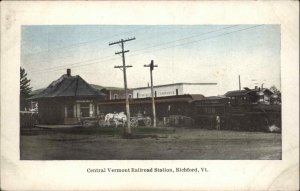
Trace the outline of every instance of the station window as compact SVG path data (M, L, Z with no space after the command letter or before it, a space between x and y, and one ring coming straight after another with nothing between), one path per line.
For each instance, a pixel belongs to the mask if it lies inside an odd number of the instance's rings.
M89 107L89 103L80 103L80 109L81 117L89 117L89 112L90 108Z
M204 113L211 114L217 113L216 112L215 108L209 107L205 107L204 109Z
M118 95L116 94L114 94L114 99L118 99Z

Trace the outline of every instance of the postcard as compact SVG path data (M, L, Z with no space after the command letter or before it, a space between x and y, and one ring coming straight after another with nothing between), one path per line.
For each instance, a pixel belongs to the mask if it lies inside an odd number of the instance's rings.
M1 11L1 188L5 190L297 190L299 183L299 43L299 3L292 1L243 2L235 1L135 1L57 2L53 1L23 2L2 2Z

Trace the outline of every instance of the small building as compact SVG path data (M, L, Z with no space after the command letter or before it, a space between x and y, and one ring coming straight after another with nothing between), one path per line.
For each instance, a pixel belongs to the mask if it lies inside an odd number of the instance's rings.
M175 83L171 84L168 84L153 86L154 93L154 97L159 97L174 96L192 94L204 94L205 96L210 95L214 95L217 90L217 83ZM147 87L134 88L133 90L133 98L144 98L151 97L151 87Z
M101 92L106 94L106 100L112 100L125 99L125 91L124 89L110 88L105 88L101 90ZM128 91L128 98L131 99L133 98L133 91L130 89L126 90Z
M74 76L71 76L71 70L67 69L67 74L62 75L59 79L52 82L48 87L38 94L30 98L30 100L38 102L38 108L39 122L42 124L75 124L79 122L81 118L89 117L93 117L97 115L98 108L96 103L99 101L104 100L105 95L98 90L94 88L90 85L78 75Z
M270 90L266 88L261 89L256 87L254 89L250 89L246 87L244 90L241 90L229 91L224 95L230 99L231 104L235 105L236 104L241 104L260 103L270 104L270 99L273 94L274 93Z

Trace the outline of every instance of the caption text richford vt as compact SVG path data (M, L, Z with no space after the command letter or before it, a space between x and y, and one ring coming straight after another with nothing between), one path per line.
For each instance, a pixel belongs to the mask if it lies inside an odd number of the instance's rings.
M87 173L127 173L134 172L132 173L140 172L161 173L174 173L178 172L197 173L203 173L208 172L208 169L204 167L199 167L201 168L87 168Z

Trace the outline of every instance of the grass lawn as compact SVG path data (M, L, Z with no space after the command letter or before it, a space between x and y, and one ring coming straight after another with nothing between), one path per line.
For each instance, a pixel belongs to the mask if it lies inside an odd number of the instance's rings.
M136 128L132 130L134 136L130 139L122 139L122 128L115 129L113 128L75 128L73 129L42 129L26 130L22 131L20 141L21 155L21 159L26 160L113 160L132 159L141 160L146 159L150 160L154 159L159 160L174 160L179 159L202 160L227 159L231 160L238 159L281 159L281 134L257 132L221 131L198 129L160 128Z

